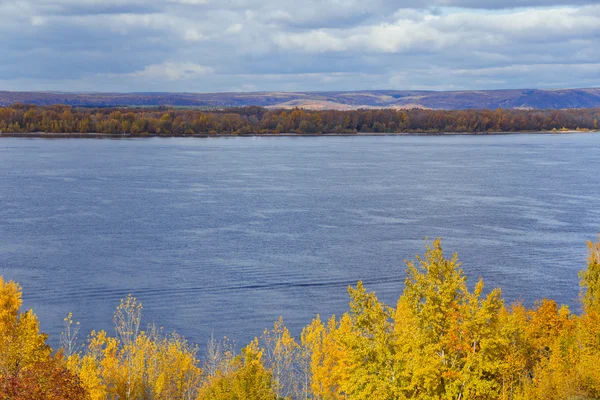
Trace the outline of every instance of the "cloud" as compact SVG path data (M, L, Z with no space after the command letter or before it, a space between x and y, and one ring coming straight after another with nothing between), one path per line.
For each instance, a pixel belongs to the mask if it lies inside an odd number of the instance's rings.
M137 78L160 79L166 79L170 81L183 80L188 80L211 74L215 71L212 68L192 63L183 63L165 62L161 64L156 64L147 66L142 70L131 73L130 75Z
M125 13L127 12L132 13L157 11L163 8L159 2L139 0L60 0L53 1L46 0L20 0L15 4L23 11L34 13L41 15L63 15L67 16L86 15L95 15Z
M4 51L0 71L2 88L69 90L174 90L219 91L249 88L260 90L331 90L427 88L450 88L465 89L519 87L599 86L600 6L597 1L565 0L364 0L265 0L32 0L0 1L0 42Z
M180 4L197 6L200 5L205 5L210 3L212 1L210 0L167 0L172 3L176 3Z
M514 10L502 13L484 14L465 11L454 12L446 15L434 15L424 12L407 14L398 12L394 21L359 27L349 27L345 29L324 29L310 30L298 33L283 32L274 40L282 50L314 52L345 51L398 52L400 53L441 51L457 46L464 47L469 45L472 49L485 48L495 48L518 40L532 42L549 43L577 38L600 38L600 6L580 8L559 8L536 10Z
M235 34L240 33L243 29L243 25L238 23L236 24L234 24L228 27L225 33L230 34Z

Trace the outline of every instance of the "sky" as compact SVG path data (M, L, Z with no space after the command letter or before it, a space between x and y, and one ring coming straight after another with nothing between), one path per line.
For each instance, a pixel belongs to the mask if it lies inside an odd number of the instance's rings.
M571 88L600 86L600 0L170 0L0 0L0 90L155 92L307 91L395 89L462 90L524 88Z

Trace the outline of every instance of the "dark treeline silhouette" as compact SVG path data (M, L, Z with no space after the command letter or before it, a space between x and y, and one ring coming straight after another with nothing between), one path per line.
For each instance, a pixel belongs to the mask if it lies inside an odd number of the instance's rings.
M365 109L349 111L336 111L332 110L314 111L301 109L285 110L270 110L259 107L250 107L212 110L176 109L164 107L152 108L74 108L64 105L42 107L20 104L0 108L0 132L7 133L45 132L50 133L88 133L174 136L232 134L270 134L287 133L310 134L343 133L411 133L470 132L474 133L579 130L597 130L600 117L600 109L536 110L423 110Z

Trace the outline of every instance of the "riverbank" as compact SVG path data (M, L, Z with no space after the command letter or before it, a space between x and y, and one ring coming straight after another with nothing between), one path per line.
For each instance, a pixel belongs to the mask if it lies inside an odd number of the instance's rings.
M72 138L105 139L129 139L163 137L161 138L182 137L200 138L239 137L344 137L359 136L364 137L375 136L479 136L502 135L539 134L550 134L554 135L561 134L599 133L600 131L584 131L570 130L568 131L529 131L507 132L411 132L389 133L333 133L311 134L283 133L275 134L271 133L263 134L203 134L181 135L142 135L120 134L92 133L60 133L38 132L0 132L0 138L44 138L49 139Z
M252 107L210 111L188 110L169 108L154 109L88 108L73 108L66 106L41 107L16 105L12 107L0 107L0 136L10 136L60 138L64 137L105 138L158 136L163 137L262 136L347 136L428 135L482 135L520 133L562 133L572 131L590 131L599 129L600 109L574 109L554 111L544 110L423 110L417 109L400 111L390 110L324 111L309 111L300 109L291 111L265 109ZM70 133L52 133L48 132L74 132Z

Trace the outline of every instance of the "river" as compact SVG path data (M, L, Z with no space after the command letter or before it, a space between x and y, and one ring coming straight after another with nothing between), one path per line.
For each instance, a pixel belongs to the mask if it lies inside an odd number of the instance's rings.
M21 283L25 307L36 311L52 345L57 345L64 317L70 310L81 324L83 338L92 328L112 331L112 316L119 299L131 293L144 304L144 323L154 322L203 346L211 334L233 338L242 346L281 315L295 334L318 313L324 317L347 310L347 286L361 280L392 306L402 291L405 260L424 250L425 238L441 237L447 254L457 251L471 288L479 277L485 278L486 288L501 287L507 302L522 300L527 306L546 296L579 310L577 272L585 266L587 240L595 240L600 229L600 134L519 134L494 136L293 137L196 139L188 138L113 140L0 138L0 276Z

